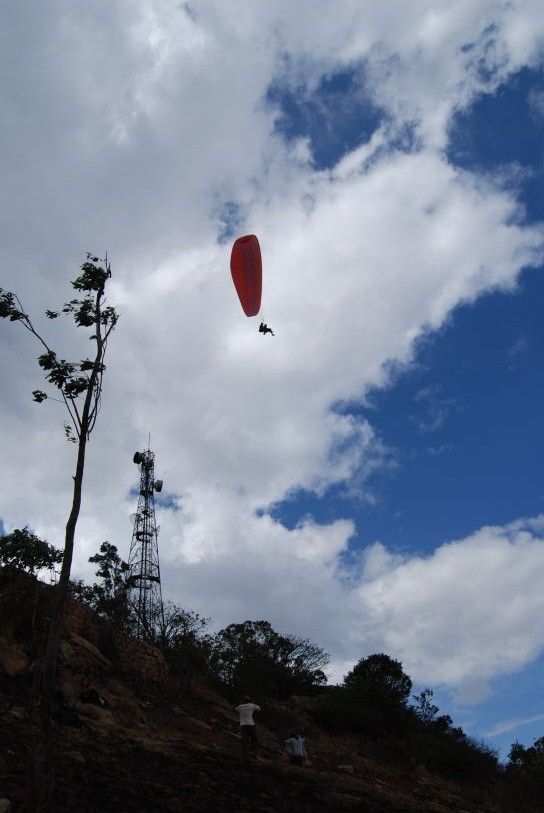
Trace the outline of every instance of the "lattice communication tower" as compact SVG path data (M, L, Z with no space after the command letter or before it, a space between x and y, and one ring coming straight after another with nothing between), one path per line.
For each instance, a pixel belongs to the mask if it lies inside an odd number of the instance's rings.
M149 450L134 453L133 462L140 467L140 487L137 512L133 517L134 521L132 538L128 562L129 566L129 605L134 613L135 625L135 633L138 638L145 640L153 639L163 619L163 610L158 549L158 531L155 514L154 492L162 490L163 480L155 480L154 469L154 453Z

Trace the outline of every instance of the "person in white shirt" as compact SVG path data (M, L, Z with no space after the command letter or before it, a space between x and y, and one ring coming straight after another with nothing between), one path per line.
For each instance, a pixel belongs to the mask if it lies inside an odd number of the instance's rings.
M240 720L240 733L243 753L246 758L251 753L255 754L257 750L258 742L256 727L253 717L254 712L260 712L261 708L257 705L253 703L250 697L246 696L243 703L237 706L235 710L238 712Z
M299 766L303 766L307 755L304 739L295 732L291 732L288 739L285 742L285 749L289 757L290 764Z

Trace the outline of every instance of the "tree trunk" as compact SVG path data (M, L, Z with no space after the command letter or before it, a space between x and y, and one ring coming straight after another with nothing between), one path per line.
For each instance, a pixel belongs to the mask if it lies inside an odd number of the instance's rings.
M57 660L66 603L68 596L76 527L80 511L86 447L88 436L89 417L96 378L94 371L91 376L82 414L76 469L74 477L73 498L70 514L66 525L64 553L59 581L56 587L53 610L44 654L36 673L31 702L31 714L35 724L35 733L30 755L24 807L25 813L45 813L50 807L54 786L54 721L55 711L62 712L62 699L58 699L56 691Z
M50 810L54 788L54 741L55 715L62 715L62 699L57 696L57 660L64 616L69 590L76 527L80 511L85 460L86 445L98 413L100 400L103 362L107 339L117 320L114 310L102 314L101 305L106 280L111 276L106 262L106 271L100 271L98 286L84 275L73 283L75 290L94 291L93 323L95 327L96 353L92 371L86 384L84 404L80 416L74 401L80 393L53 381L60 388L78 438L77 462L73 482L73 494L72 505L65 531L65 541L60 578L55 590L53 609L44 652L35 673L34 684L29 700L29 712L35 730L29 757L24 806L25 813L45 813ZM87 299L75 302L81 309L75 312L74 301L65 306L65 312L74 312L77 326L88 326L88 314ZM11 309L23 323L42 343L51 358L56 357L34 329L28 317L21 311L14 310L12 301ZM88 263L82 267L86 274L99 271L93 264ZM40 357L39 361L45 370L51 369L42 363Z

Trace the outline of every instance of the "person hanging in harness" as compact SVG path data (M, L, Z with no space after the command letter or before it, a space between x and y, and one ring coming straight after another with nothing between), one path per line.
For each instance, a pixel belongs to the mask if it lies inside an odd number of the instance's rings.
M264 334L269 333L273 336L275 336L275 335L271 328L268 327L265 323L261 322L259 328L259 332Z

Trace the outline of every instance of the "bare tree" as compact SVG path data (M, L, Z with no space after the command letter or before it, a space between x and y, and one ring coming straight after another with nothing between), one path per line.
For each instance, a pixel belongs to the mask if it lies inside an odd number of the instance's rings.
M105 286L112 273L108 261L88 254L81 268L81 274L70 284L81 295L63 305L62 313L72 315L76 326L91 330L90 339L95 342L94 359L87 358L74 362L59 358L57 354L37 331L17 296L0 288L0 317L20 324L36 338L44 351L37 359L48 383L53 386L66 408L69 418L64 425L65 437L77 446L77 451L71 508L66 526L62 565L44 652L37 670L32 705L32 712L37 711L38 735L35 740L32 754L26 806L28 810L48 810L53 785L52 758L52 727L55 699L57 660L64 609L69 590L76 527L81 505L86 447L100 410L103 376L106 368L104 362L109 337L119 319L115 309L105 304ZM42 403L48 396L42 390L34 390L33 395L35 402ZM60 313L47 309L46 314L49 319L56 319Z

